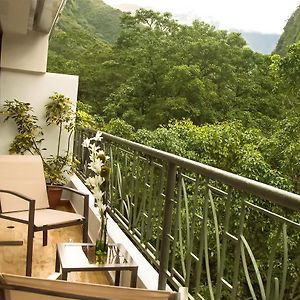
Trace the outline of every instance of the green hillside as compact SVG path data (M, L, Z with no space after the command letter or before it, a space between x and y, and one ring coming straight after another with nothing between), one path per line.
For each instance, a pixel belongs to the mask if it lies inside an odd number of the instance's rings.
M110 81L117 81L116 76L113 71L107 70L102 63L110 58L111 47L111 43L115 42L119 35L120 29L120 18L121 12L107 5L102 0L68 0L59 21L51 35L48 58L48 72L62 73L80 75L79 90L79 99L88 103L93 104L106 98L111 91Z
M284 29L284 31L279 40L275 50L274 53L276 53L281 55L285 55L287 52L288 47L293 44L300 40L300 6L299 6L289 19Z
M55 29L60 29L66 31L64 32L69 32L75 28L79 27L108 42L114 42L117 38L120 31L120 27L119 18L122 13L118 10L114 9L106 4L100 0L68 0L64 9L61 17Z

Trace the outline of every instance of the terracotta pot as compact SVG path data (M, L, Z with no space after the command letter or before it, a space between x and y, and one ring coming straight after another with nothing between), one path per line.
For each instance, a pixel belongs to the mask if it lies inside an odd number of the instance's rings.
M58 186L48 186L47 189L47 191L49 203L50 208L55 209L56 207L59 203L61 198L62 192L62 188Z

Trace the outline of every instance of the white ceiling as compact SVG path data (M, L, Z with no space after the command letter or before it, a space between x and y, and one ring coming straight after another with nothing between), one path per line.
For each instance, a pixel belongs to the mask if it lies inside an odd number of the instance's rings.
M43 32L48 33L51 29L57 17L58 13L66 0L0 0L0 28L4 33L8 33L27 34L28 31L34 30Z

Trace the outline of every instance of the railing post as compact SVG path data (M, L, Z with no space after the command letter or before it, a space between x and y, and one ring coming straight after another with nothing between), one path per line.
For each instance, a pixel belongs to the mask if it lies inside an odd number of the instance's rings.
M174 190L176 181L176 172L177 166L173 163L169 162L168 167L168 173L166 191L165 203L164 208L164 214L163 225L162 240L160 250L160 261L159 272L158 289L163 291L166 287L167 279L167 274L166 274L168 267L169 260L170 244L170 240L169 236L171 232L172 218L172 211Z

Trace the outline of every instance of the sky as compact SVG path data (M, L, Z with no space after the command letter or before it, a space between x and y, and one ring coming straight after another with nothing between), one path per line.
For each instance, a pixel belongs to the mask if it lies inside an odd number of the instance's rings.
M104 0L104 2L112 6L120 4L134 4L143 7L147 7L159 11L166 11L170 12L178 18L177 15L184 15L190 18L199 18L204 21L214 25L220 29L238 29L246 31L255 31L265 33L274 33L281 34L288 19L300 4L300 0Z

